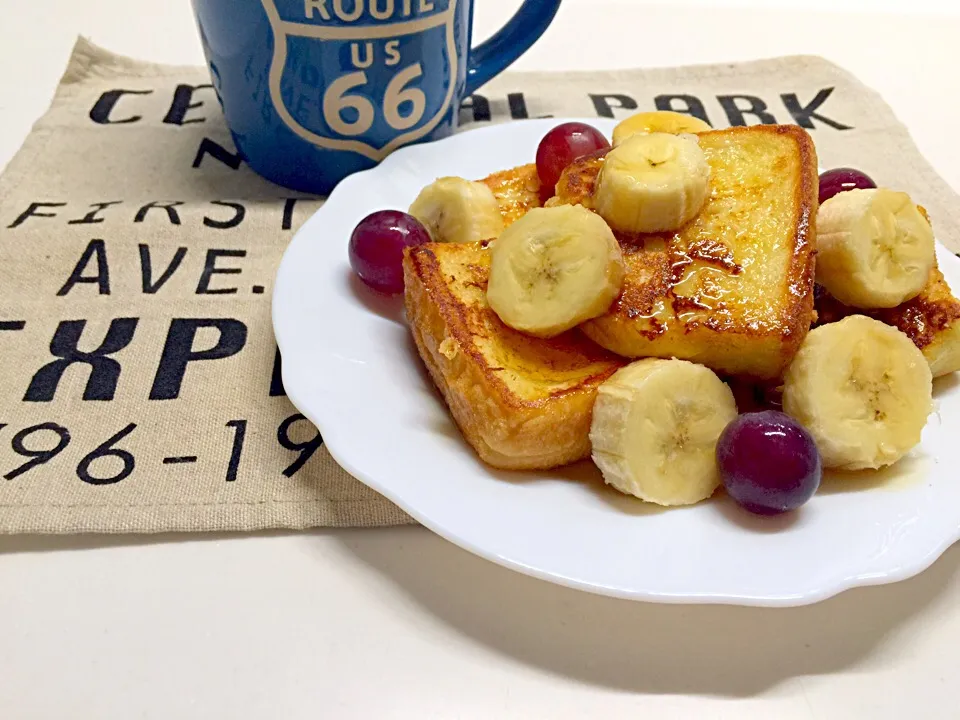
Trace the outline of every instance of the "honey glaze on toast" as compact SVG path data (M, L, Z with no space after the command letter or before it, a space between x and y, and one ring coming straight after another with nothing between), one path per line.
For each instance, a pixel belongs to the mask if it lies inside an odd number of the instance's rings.
M597 387L625 363L589 340L577 329L548 340L532 337L506 327L486 303L486 287L489 271L489 255L482 243L431 243L407 250L404 261L406 311L418 351L462 432L484 462L503 469L548 469L584 459L590 456L589 429Z
M407 252L404 262L408 319L420 354L462 432L484 461L502 469L546 469L589 457L589 422L598 386L628 361L623 355L680 357L701 363L738 382L774 387L813 323L833 322L857 311L902 329L923 352L936 377L960 369L960 304L936 268L921 295L891 310L865 312L847 308L818 288L814 313L814 265L817 165L814 147L805 131L792 126L760 126L702 133L699 137L712 169L711 194L699 217L676 233L619 237L629 269L623 293L607 315L552 340L529 337L504 326L486 303L485 290L490 265L485 243L454 245L435 243ZM507 226L544 202L534 163L492 174L482 181L493 191ZM590 207L603 153L597 153L568 166L549 205L564 203ZM588 335L613 353L589 341Z
M795 126L761 126L700 133L697 137L711 167L710 196L698 216L677 232L619 237L628 269L622 295L606 315L582 325L585 333L599 344L624 357L675 357L701 363L721 373L765 379L777 379L796 353L812 322L815 236L814 220L817 208L817 158L812 141L805 131ZM581 204L590 209L603 158L594 156L573 163L559 180L556 197L547 204Z
M816 157L808 135L798 128L761 127L706 133L714 175L712 194L699 218L678 233L620 238L628 262L629 274L624 293L609 314L616 325L610 342L604 342L603 321L594 321L588 334L619 354L618 332L634 343L640 337L646 355L684 357L730 373L775 378L796 351L812 320L813 259L811 217L816 211ZM547 469L590 457L589 429L598 386L629 361L592 343L579 329L549 340L530 337L504 326L485 301L490 259L483 243L462 244L431 243L404 253L405 305L418 351L465 437L485 463L504 469ZM493 191L507 226L544 202L534 164L497 172L482 181ZM578 202L588 207L602 159L595 156L570 166L550 204ZM745 276L776 289L754 288L750 295L731 286ZM746 245L773 232L778 240L752 252ZM657 318L655 309L669 303L669 313Z

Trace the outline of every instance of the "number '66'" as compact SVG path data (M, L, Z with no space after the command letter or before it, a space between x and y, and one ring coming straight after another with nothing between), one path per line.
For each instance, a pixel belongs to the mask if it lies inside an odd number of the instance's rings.
M366 71L358 71L341 76L330 84L323 97L323 112L326 123L337 133L344 136L358 136L369 130L375 119L375 109L373 103L364 96L347 94L350 90L367 84ZM383 100L383 116L389 126L395 130L401 131L409 129L418 123L424 114L426 99L422 89L406 87L409 83L422 75L422 65L418 62L398 72L387 86ZM348 122L342 117L342 110L353 107L357 114L356 119ZM401 114L401 106L408 102L411 107L406 114Z

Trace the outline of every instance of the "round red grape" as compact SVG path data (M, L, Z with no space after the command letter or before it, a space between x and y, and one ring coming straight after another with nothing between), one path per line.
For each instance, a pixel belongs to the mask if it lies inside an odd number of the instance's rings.
M610 147L610 143L599 130L585 123L569 122L555 127L547 133L541 141L537 150L536 163L539 178L543 187L552 191L558 181L563 170L576 159L599 150Z
M866 174L853 168L837 168L826 171L819 176L819 202L822 203L841 192L854 189L871 189L877 187L876 183Z
M800 507L813 496L819 487L822 475L822 462L813 438L805 428L788 415L773 410L741 414L727 426L718 441L716 455L723 483L729 495L744 508L757 514L770 515L786 512Z
M430 241L429 233L417 219L405 212L386 210L372 213L359 222L351 235L348 248L351 267L364 283L377 291L388 294L401 293L404 288L402 262L404 248L423 244Z

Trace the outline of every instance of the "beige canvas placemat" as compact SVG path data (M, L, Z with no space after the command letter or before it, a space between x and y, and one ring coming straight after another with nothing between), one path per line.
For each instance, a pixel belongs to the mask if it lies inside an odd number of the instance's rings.
M0 179L0 402L0 532L137 532L390 525L411 522L402 511L343 472L330 458L317 434L284 396L270 318L271 286L279 259L296 229L321 203L262 181L237 157L204 68L159 66L114 56L80 39L52 103ZM882 99L844 71L817 57L794 57L739 64L580 74L507 74L489 84L462 109L463 128L542 115L622 117L636 109L672 108L706 117L715 127L762 122L798 123L812 131L823 166L854 165L883 184L907 190L929 210L941 242L960 250L960 205L956 194L936 175Z

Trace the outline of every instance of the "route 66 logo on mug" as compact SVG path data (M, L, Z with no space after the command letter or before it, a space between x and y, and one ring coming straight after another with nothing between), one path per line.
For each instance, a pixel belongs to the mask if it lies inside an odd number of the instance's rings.
M373 166L394 150L408 143L435 140L454 131L461 101L519 57L549 26L561 0L526 0L505 27L477 48L470 49L473 0L193 0L204 50L227 123L239 151L255 172L285 187L325 195L345 176Z

